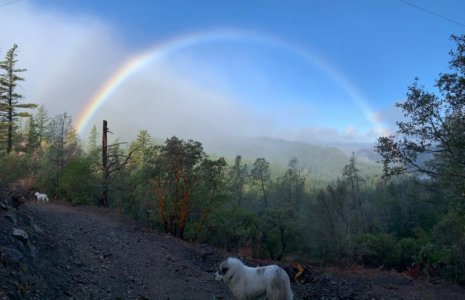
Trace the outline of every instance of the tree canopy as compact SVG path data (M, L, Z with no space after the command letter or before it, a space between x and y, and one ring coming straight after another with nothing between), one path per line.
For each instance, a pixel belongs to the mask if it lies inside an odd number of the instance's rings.
M465 35L451 37L456 43L456 49L450 52L451 58L449 66L451 72L440 74L436 82L437 93L426 91L424 87L419 84L418 79L409 87L406 102L396 104L404 113L405 120L397 122L397 131L395 135L379 138L375 149L381 155L384 168L384 174L388 176L415 172L446 182L458 190L459 194L465 192Z
M19 73L25 72L27 70L16 68L17 59L16 59L18 46L15 43L12 48L7 53L4 60L0 62L0 69L3 73L0 76L0 127L1 133L0 138L6 142L6 152L9 153L13 150L13 138L15 131L15 122L18 117L32 117L29 113L19 110L21 109L36 108L37 104L20 104L19 101L23 96L15 91L19 81L23 81L25 79L19 76Z

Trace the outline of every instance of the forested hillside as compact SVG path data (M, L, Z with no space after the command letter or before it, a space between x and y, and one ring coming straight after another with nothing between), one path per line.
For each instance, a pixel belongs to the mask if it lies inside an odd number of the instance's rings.
M398 123L398 131L392 136L379 138L376 148L383 162L383 166L361 163L355 154L349 157L338 150L263 138L241 145L230 144L210 157L200 141L184 140L174 136L157 144L148 131L141 131L136 139L126 144L118 140L102 147L100 133L94 127L87 141L82 141L72 126L72 117L66 113L51 117L44 106L32 111L36 105L23 103L17 84L21 70L14 67L16 45L9 51L1 64L0 87L0 139L1 145L0 182L24 186L47 193L52 200L63 199L74 204L95 204L114 208L151 227L185 240L217 246L233 253L251 257L278 260L301 260L313 263L359 264L444 278L465 285L465 36L454 37L458 47L451 53L451 73L441 74L437 82L438 94L427 91L417 82L409 88L407 101L398 104L408 119ZM425 164L417 163L424 156L432 157ZM374 175L382 167L383 174Z
M271 165L272 173L278 175L285 171L291 158L297 158L300 168L308 173L308 177L315 184L327 184L340 176L343 168L347 163L352 153L355 153L358 161L358 167L364 175L376 176L381 174L381 165L376 164L376 159L372 159L365 154L366 148L352 146L353 150L346 153L336 147L321 146L308 144L303 142L289 141L266 137L260 137L258 138L250 138L234 139L227 143L218 143L211 145L205 145L206 150L211 154L233 160L236 155L241 155L242 159L250 164L258 157L262 157L269 161ZM359 156L362 160L358 160Z

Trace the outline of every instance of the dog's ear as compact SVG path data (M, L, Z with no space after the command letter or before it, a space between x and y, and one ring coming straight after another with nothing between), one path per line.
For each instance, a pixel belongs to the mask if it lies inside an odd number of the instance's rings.
M225 275L228 271L229 269L227 267L223 267L220 271L221 276L222 275Z
M220 275L225 275L229 269L227 264L226 262L223 262L219 265L218 272Z

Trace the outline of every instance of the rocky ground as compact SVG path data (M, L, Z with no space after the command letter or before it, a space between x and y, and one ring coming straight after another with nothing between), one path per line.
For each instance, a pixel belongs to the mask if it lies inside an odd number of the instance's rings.
M0 199L0 299L234 299L225 284L214 281L215 266L230 254L205 245L195 245L152 231L133 221L108 209L86 206L75 207L64 204L49 203L43 204L27 201L18 207L18 198L3 195ZM297 299L465 299L465 289L442 282L433 284L426 279L413 279L395 272L361 269L341 270L307 266L301 283L291 283ZM256 265L257 261L245 260L250 265Z

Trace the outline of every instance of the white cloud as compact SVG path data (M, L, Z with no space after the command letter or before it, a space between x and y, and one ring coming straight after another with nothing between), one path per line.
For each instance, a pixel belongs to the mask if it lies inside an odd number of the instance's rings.
M152 136L165 137L176 135L186 138L191 138L210 143L216 139L227 139L233 137L269 136L312 143L348 143L372 141L374 133L361 133L351 126L343 130L313 126L301 127L306 115L316 109L311 104L301 105L283 105L280 116L267 115L252 110L233 97L226 89L227 84L216 84L214 72L210 73L208 68L195 70L204 74L198 77L204 79L211 75L213 84L201 86L195 81L199 78L188 78L173 70L173 66L166 63L158 62L132 77L119 87L112 97L93 117L89 127L95 124L100 128L102 119L108 120L110 128L115 134L125 140L132 139L141 129L148 129ZM29 69L24 75L26 81L22 83L20 92L24 94L26 101L45 105L51 116L67 111L76 120L84 106L115 71L124 63L131 51L111 28L95 17L45 11L28 2L22 2L0 8L0 26L5 29L0 36L0 53L1 57L15 43L19 45L18 66ZM289 118L289 122L285 122L284 118Z
M221 92L202 88L190 79L182 77L170 70L168 66L159 63L131 78L118 89L112 96L112 100L94 115L93 120L100 120L104 118L108 120L115 132L133 133L146 128L153 135L159 137L168 137L172 135L176 135L186 138L198 139L202 141L229 136L251 136L262 135L270 131L274 126L271 120L255 115L240 105L235 100Z
M51 116L67 111L76 119L82 108L109 77L127 58L127 47L118 40L110 38L116 34L98 19L87 16L69 15L57 12L47 12L24 1L19 5L11 5L0 10L0 25L4 28L12 28L0 36L0 45L4 53L14 43L19 44L18 65L29 69L24 75L26 81L22 83L22 91L27 101L45 105ZM140 129L148 129L155 136L179 135L188 138L205 139L211 137L228 135L249 136L265 134L271 126L271 122L253 115L244 108L239 106L233 99L218 91L203 89L186 78L182 78L160 63L153 67L141 72L119 87L111 99L96 113L91 122L99 127L102 119L107 119L114 132L119 136L134 136Z
M396 121L397 122L406 120L401 109L392 104L391 106L383 108L377 112L372 116L374 120L378 123L383 124L384 129L382 131L376 130L381 133L385 135L389 135L394 133L397 129ZM396 102L402 102L405 100L400 100ZM373 131L376 131L374 128Z
M124 54L121 47L116 41L111 39L113 33L100 21L91 17L71 15L55 12L46 12L27 2L19 2L0 8L0 26L9 30L4 30L0 36L0 55L3 56L14 43L18 44L18 66L28 69L22 74L25 79L21 84L20 92L24 95L26 101L45 105L51 115L66 112L76 116L82 106L102 82L119 63Z

